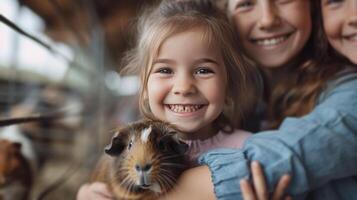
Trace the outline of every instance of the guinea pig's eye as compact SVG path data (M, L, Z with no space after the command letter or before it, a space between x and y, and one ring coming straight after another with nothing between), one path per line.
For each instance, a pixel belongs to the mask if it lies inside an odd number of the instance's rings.
M164 152L169 150L170 137L164 137L160 139L158 143L158 146L159 150Z
M162 151L166 151L167 149L165 143L163 141L159 141L158 148Z
M128 150L130 150L133 144L133 141L131 139L128 145Z

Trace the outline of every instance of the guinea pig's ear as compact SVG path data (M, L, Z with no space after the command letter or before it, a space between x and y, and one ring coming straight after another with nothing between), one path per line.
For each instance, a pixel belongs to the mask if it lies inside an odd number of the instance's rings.
M172 136L177 143L179 145L177 145L175 150L177 150L175 151L181 154L185 154L188 150L189 147L187 143L186 143L181 139L179 138L177 133Z
M182 154L186 153L188 149L188 145L183 141L180 139L176 133L172 134L171 133L166 135L165 135L160 138L159 143L159 147L162 148L168 147L172 149L176 152L180 154Z
M111 156L115 156L120 155L125 148L126 146L124 139L121 133L117 132L115 135L112 139L110 144L105 147L105 153Z

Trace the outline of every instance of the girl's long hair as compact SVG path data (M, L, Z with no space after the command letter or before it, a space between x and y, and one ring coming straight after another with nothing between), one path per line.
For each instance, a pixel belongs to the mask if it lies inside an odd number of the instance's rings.
M300 58L294 67L289 69L289 75L283 80L276 87L271 89L268 95L268 114L267 119L268 123L267 129L276 128L280 125L284 118L291 116L297 117L305 115L312 111L316 104L317 99L320 94L326 87L328 81L334 78L337 73L347 67L349 63L344 57L339 55L329 44L323 28L321 4L320 0L311 1L312 28L313 28L310 38L300 54L299 53Z
M214 3L208 0L197 0L185 1L163 0L160 5L151 9L146 9L144 13L140 16L138 23L138 34L137 43L134 49L129 52L126 57L126 66L123 72L135 72L139 74L141 78L140 99L140 110L145 117L151 118L155 118L148 105L147 84L151 70L153 61L157 56L160 47L166 39L176 34L188 31L193 31L197 30L202 32L202 39L210 45L212 45L221 53L227 73L227 88L224 88L226 92L226 101L223 112L214 122L216 128L229 132L235 128L239 128L242 118L254 109L256 100L258 99L256 82L259 81L255 67L249 65L243 60L235 30L230 24L227 17L223 11L216 7Z

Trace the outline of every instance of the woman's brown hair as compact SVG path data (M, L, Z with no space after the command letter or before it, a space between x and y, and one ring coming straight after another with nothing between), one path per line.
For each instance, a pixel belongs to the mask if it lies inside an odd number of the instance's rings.
M329 44L323 28L321 4L320 0L312 1L311 2L312 32L310 38L300 54L298 55L300 57L293 67L289 69L288 74L276 87L272 88L268 97L268 128L276 128L280 125L284 118L291 116L297 117L305 115L312 111L316 104L317 99L322 91L326 88L327 82L335 77L338 72L346 68L348 61L338 54Z

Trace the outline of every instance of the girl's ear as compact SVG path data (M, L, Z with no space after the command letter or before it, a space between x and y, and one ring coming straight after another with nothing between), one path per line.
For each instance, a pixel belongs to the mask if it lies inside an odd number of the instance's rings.
M126 144L124 136L123 138L124 133L118 131L112 139L110 144L105 147L105 153L111 156L117 156L121 154L127 145Z

